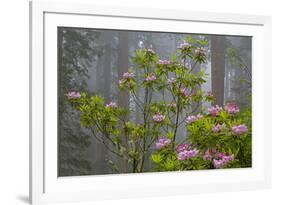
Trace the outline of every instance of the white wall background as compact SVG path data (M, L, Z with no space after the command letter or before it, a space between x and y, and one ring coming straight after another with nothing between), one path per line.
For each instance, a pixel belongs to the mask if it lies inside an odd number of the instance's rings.
M0 124L0 205L10 205L27 204L28 196L28 90L28 27L29 23L28 18L28 0L2 0L0 6L0 23L1 21L0 42ZM202 0L198 1L190 0L112 0L104 0L100 2L97 0L80 0L80 2L94 2L105 5L113 5L141 7L180 9L203 11L224 12L247 14L271 15L273 22L273 122L273 188L270 190L265 190L231 193L224 193L156 198L132 199L125 200L82 203L74 203L77 204L91 204L106 205L113 204L117 205L146 204L201 204L225 204L229 205L236 204L252 204L256 203L265 204L280 204L281 182L281 133L279 132L281 111L280 106L281 71L280 62L281 22L280 1L276 0L234 0L230 1L222 0Z

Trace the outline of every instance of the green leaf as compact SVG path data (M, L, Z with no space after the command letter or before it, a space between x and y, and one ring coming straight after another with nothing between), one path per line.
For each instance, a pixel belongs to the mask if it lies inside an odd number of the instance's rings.
M172 62L176 62L177 60L177 55L176 54L172 54L170 57L170 61Z
M153 154L151 157L152 161L158 164L161 163L162 159L161 154L157 153Z

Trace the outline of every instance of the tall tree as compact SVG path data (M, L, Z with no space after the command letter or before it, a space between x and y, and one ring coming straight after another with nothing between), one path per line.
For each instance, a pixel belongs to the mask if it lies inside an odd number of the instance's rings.
M225 41L225 37L223 36L219 36L213 35L215 36L211 36L211 69L212 87L212 91L216 99L215 103L221 106L224 104L224 88L225 68L225 58L226 54Z
M118 79L121 79L124 72L128 71L128 65L129 67L128 59L129 55L128 40L128 32L126 31L119 31L118 34L118 58L117 62L118 66ZM129 96L127 92L119 92L118 95L118 104L123 107L129 107ZM128 168L128 163L124 160L120 159L121 167L120 165L121 170L118 171L125 173L129 171ZM123 136L123 145L126 149L128 147L128 143L127 145L128 140L126 136Z
M58 30L58 154L58 176L66 176L85 175L91 173L91 164L85 155L85 151L90 145L90 136L81 129L79 119L79 113L73 111L68 102L66 95L70 90L85 90L87 85L86 81L88 78L88 69L95 56L99 55L100 50L92 47L91 43L97 39L99 33L93 32L90 30L69 28L59 27Z

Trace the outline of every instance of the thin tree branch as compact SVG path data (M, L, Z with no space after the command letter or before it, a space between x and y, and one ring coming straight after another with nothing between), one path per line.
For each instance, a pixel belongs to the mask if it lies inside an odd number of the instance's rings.
M90 129L94 137L101 143L111 152L120 157L124 157L122 155L113 150L101 139L97 136L93 128L91 126Z

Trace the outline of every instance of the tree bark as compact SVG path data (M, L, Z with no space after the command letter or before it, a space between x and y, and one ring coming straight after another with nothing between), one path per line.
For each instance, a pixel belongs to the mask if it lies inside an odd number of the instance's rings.
M128 49L129 51L128 44L128 32L124 31L119 31L121 32L118 32L119 43L118 48L118 79L121 79L123 75L124 72L128 71L128 58L129 54ZM123 91L119 91L118 94L118 105L122 107L128 108L129 106L129 97L128 93ZM126 160L120 159L120 170L118 170L122 173L126 173L129 171L128 167L128 163ZM127 150L128 146L128 140L126 136L123 136L122 139L122 144Z
M221 106L224 104L224 88L225 68L225 37L223 36L212 36L211 39L211 69L212 87L212 91L217 101L213 104L217 104Z
M102 88L103 90L104 97L107 103L110 99L111 87L111 75L112 77L111 70L111 64L112 60L111 56L112 50L111 41L112 43L113 36L111 33L107 32L104 34L105 38L105 48L104 61L103 78L104 79Z

